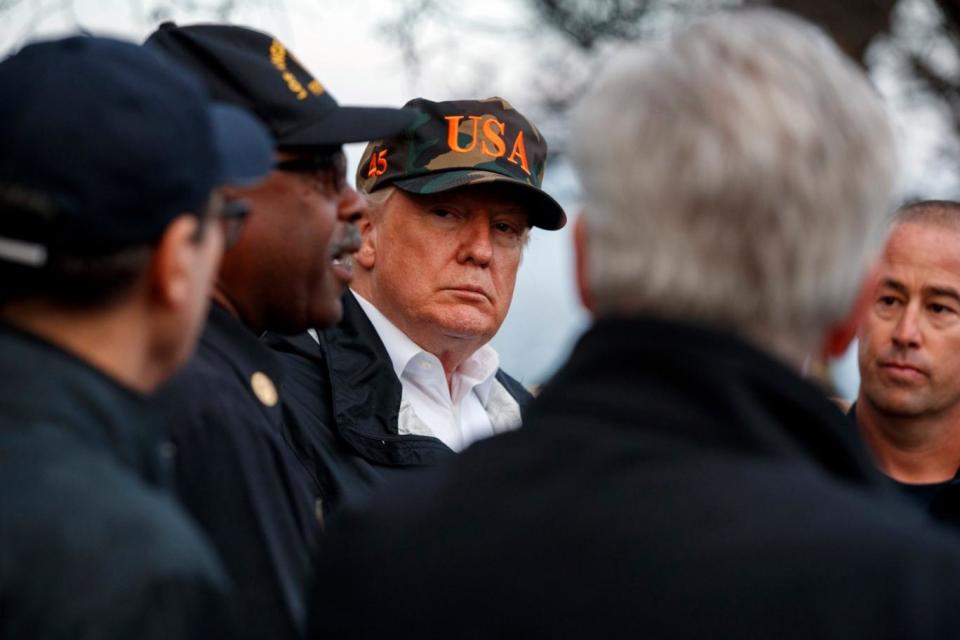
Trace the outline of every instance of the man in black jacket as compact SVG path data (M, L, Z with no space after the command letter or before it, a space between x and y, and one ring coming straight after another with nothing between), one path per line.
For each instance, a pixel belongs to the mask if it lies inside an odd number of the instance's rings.
M182 500L212 539L240 593L246 632L257 638L288 638L302 635L320 508L314 480L287 440L282 406L286 398L283 370L274 354L257 339L267 329L292 333L337 322L341 315L340 298L351 276L346 258L357 247L356 230L349 223L364 210L363 200L346 182L342 144L390 134L405 127L412 115L398 109L343 107L273 36L239 26L217 25L176 26L169 22L149 37L145 46L159 50L199 74L217 99L251 108L272 133L276 152L274 169L262 184L230 192L251 205L245 232L225 254L214 287L212 309L195 357L162 395L163 408L178 451L177 482Z
M822 391L798 375L807 353L840 351L852 339L861 306L853 302L880 241L896 168L893 137L882 103L862 73L818 29L784 13L756 11L721 14L617 56L576 110L571 147L584 191L584 211L576 226L577 272L582 298L597 318L568 361L526 414L524 429L476 444L453 463L377 500L371 512L343 519L326 540L315 609L315 637L517 638L948 638L956 635L960 614L955 601L960 582L960 543L930 525L880 478L855 431Z
M243 209L225 203L217 185L248 182L266 176L273 158L268 134L252 117L233 107L211 104L198 79L136 45L105 38L77 37L31 45L0 64L0 317L0 585L0 638L201 639L238 636L231 623L229 582L214 551L172 496L172 449L155 417L148 410L146 397L186 360L200 331L213 278L224 247L224 226L235 226Z
M506 316L530 227L559 230L567 220L560 206L541 189L547 149L546 141L534 125L502 98L437 102L416 98L404 106L418 114L413 125L396 135L369 143L357 172L358 188L368 195L369 208L358 221L363 241L354 257L356 273L349 293L344 297L344 321L327 331L293 337L269 336L269 343L283 356L289 376L294 444L314 471L326 504L331 507L364 499L374 487L452 456L477 440L516 428L531 394L499 368L499 356L489 343Z

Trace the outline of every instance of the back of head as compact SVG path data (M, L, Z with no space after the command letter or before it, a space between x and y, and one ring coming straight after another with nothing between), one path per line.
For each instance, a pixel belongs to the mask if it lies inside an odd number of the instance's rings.
M897 166L892 133L881 100L861 71L814 26L775 10L751 10L714 15L660 41L624 51L614 58L576 111L573 150L584 193L590 292L598 314L649 314L692 321L737 331L765 343L807 345L848 312L868 261L879 246Z
M188 212L198 216L205 211L213 189L223 181L259 179L273 162L268 135L255 121L235 108L212 104L201 83L188 72L133 43L99 37L77 36L32 44L0 63L0 117L6 125L0 131L0 304L25 297L40 297L70 307L93 307L119 296L145 267L154 244L175 217Z

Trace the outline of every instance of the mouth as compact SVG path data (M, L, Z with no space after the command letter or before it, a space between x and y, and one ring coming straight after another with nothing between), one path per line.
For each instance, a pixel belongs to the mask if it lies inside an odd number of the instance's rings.
M346 229L342 237L332 244L330 262L332 271L335 277L346 285L348 285L352 279L353 259L353 255L360 247L360 235L355 226L349 225Z
M338 279L348 283L352 280L352 275L353 259L351 254L336 254L331 260L331 266L332 270Z
M447 290L455 294L458 294L466 297L479 298L489 301L491 298L483 287L469 284L448 287Z
M915 365L906 362L894 361L881 361L879 364L881 368L898 377L922 377L927 375L923 369Z

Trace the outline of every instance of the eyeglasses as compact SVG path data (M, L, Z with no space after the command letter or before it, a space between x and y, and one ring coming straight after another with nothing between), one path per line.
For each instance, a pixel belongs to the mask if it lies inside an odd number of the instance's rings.
M239 199L224 201L219 212L213 215L220 221L223 229L224 235L225 248L229 248L237 243L241 236L245 225L246 218L250 209L249 203L245 200Z
M275 163L274 168L279 171L301 174L310 178L320 192L338 194L346 187L346 157L342 151L337 151L333 153L281 160Z

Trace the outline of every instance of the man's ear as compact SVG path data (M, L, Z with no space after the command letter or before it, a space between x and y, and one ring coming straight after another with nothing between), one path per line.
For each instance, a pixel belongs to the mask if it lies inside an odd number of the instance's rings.
M596 310L589 284L588 232L584 219L584 215L581 211L575 220L573 231L576 277L576 281L580 299L584 307L594 315Z
M361 236L361 242L360 249L354 254L354 258L357 263L365 269L369 270L373 268L376 260L376 245L377 227L372 218L369 210L365 210L357 220L356 224Z
M191 276L199 246L197 235L201 222L196 216L184 214L177 217L169 224L156 245L149 272L151 297L155 303L168 308L179 308L186 304L190 298Z
M874 263L865 276L850 312L842 319L829 328L825 334L821 354L825 358L835 358L844 354L853 340L857 335L875 294L878 277L878 265Z

